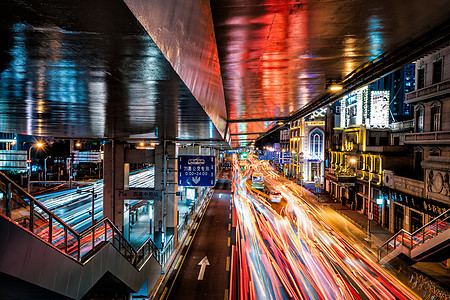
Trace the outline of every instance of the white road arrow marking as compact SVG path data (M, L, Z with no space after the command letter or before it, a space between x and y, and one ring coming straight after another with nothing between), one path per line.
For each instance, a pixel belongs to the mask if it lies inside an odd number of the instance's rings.
M201 178L199 177L193 177L192 180L195 184L198 184Z
M204 275L206 268L207 265L211 265L210 264L208 260L207 256L206 256L197 264L200 265L201 265L200 271L198 276L198 280L203 280Z

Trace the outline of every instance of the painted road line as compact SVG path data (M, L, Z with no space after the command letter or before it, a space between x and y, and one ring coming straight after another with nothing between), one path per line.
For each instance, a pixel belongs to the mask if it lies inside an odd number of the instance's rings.
M183 255L180 255L180 256L176 264L174 269L177 269L179 266L183 257Z
M188 238L186 245L189 245L192 238L191 234Z
M168 287L165 287L163 292L160 298L160 300L165 298L165 296L168 290Z
M230 247L230 237L228 237L228 247Z
M198 224L198 223L199 222L195 223L193 229L195 230L197 228Z
M225 289L224 300L229 300L229 293L228 289Z
M231 212L229 215L229 219L231 219Z
M205 257L197 264L201 266L200 271L198 276L198 280L203 280L204 275L206 268L206 266L210 265L209 261L208 260L206 255Z
M231 231L231 224L229 224L228 227L228 231Z
M230 258L231 257L227 256L226 269L226 271L229 271L230 269Z

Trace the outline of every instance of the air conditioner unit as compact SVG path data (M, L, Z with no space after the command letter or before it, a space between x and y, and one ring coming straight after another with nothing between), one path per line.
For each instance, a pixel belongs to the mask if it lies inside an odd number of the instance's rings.
M393 180L394 172L390 170L384 170L383 175L383 185L387 187L391 187L391 189L394 185Z

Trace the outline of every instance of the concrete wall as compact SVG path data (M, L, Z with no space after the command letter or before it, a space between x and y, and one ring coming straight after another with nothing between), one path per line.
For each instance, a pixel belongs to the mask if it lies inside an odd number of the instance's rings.
M28 282L43 288L74 299L80 299L91 289L98 280L108 272L120 280L133 290L137 292L147 279L153 286L161 274L161 267L153 256L140 271L135 268L109 243L103 248L84 265L72 259L21 227L0 216L0 264L0 272ZM9 288L4 286L0 283L0 288Z

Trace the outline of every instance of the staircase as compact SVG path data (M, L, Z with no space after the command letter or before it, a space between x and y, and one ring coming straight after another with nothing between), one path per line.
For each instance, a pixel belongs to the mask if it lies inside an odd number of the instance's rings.
M399 256L405 256L414 262L425 261L442 261L450 257L450 251L450 210L448 210L419 229L412 233L402 230L393 236L378 249L378 261L382 264L384 264Z
M158 250L150 238L137 251L132 247L119 230L109 219L105 218L79 234L1 172L0 173L0 274L4 277L22 280L34 286L48 290L67 298L80 299L96 284L103 278L113 278L129 291L137 291L147 279L149 285L161 274L161 267Z

